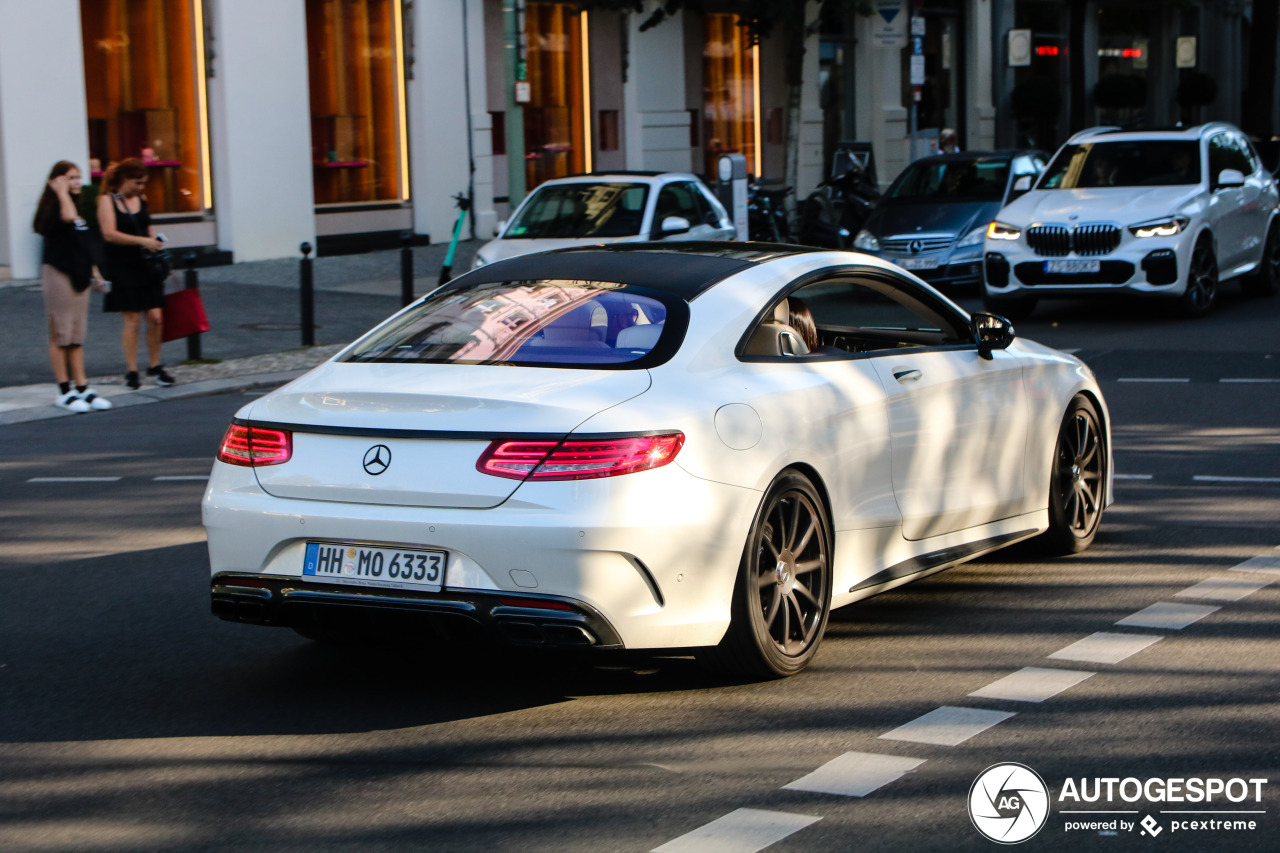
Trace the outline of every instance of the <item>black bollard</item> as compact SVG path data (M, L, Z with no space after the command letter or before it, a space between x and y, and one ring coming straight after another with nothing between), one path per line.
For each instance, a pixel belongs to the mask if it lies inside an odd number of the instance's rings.
M413 279L414 275L414 261L411 243L413 236L412 232L406 231L401 234L402 247L400 252L401 270L401 303L402 307L409 305L414 299Z
M198 275L195 268L196 256L195 252L188 252L184 258L186 265L184 276L184 289L198 290ZM200 333L187 336L186 340L187 346L187 361L199 361L202 357Z
M315 345L314 324L314 290L312 264L310 254L312 250L311 243L303 242L300 246L300 250L303 256L300 265L301 337L302 346L311 346Z

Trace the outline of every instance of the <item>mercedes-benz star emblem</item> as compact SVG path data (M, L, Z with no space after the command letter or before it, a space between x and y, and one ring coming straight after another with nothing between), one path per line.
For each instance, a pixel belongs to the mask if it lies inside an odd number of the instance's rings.
M365 453L363 460L364 470L371 475L376 476L387 470L391 461L391 451L387 446L379 444L372 447Z
M916 239L909 242L909 249L912 254L919 254L923 249L923 244L921 240Z

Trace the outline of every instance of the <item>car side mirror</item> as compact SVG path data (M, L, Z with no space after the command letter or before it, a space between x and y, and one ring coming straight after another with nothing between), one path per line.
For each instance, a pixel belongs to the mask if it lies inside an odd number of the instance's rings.
M991 359L993 351L1007 349L1015 338L1016 334L1012 323L1003 317L985 312L978 312L971 315L971 326L974 340L980 356L985 359Z
M507 220L501 220L496 224L495 229L495 235L501 236L505 230L507 224Z
M691 223L687 218L678 216L667 216L662 221L660 229L654 235L654 239L660 240L670 236L687 233L691 230Z
M1008 197L1006 203L1011 202L1027 192L1031 189L1033 182L1033 176L1028 175L1024 175L1016 178Z
M1234 169L1224 169L1218 174L1216 188L1231 188L1244 186L1245 181L1245 176L1241 171Z

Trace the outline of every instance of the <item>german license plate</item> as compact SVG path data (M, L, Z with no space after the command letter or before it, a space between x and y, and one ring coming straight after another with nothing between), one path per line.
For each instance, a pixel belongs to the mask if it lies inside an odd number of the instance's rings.
M1100 260L1051 260L1044 262L1044 273L1049 274L1067 274L1096 273L1100 271Z
M895 259L894 262L903 268L909 270L930 270L939 268L939 259L935 257L929 258L911 258Z
M334 583L374 587L436 591L441 590L447 559L447 551L378 547L368 545L307 542L302 576Z

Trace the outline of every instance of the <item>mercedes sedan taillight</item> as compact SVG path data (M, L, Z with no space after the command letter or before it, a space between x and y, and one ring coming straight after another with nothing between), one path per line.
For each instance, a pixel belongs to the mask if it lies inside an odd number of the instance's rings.
M217 460L234 465L253 467L280 464L290 460L292 453L292 434L289 430L272 429L232 424L225 434L217 455Z
M543 481L588 479L621 475L661 467L674 459L684 443L684 433L676 432L657 435L568 439L563 441L500 439L494 440L479 458L476 468L483 473L511 479Z

